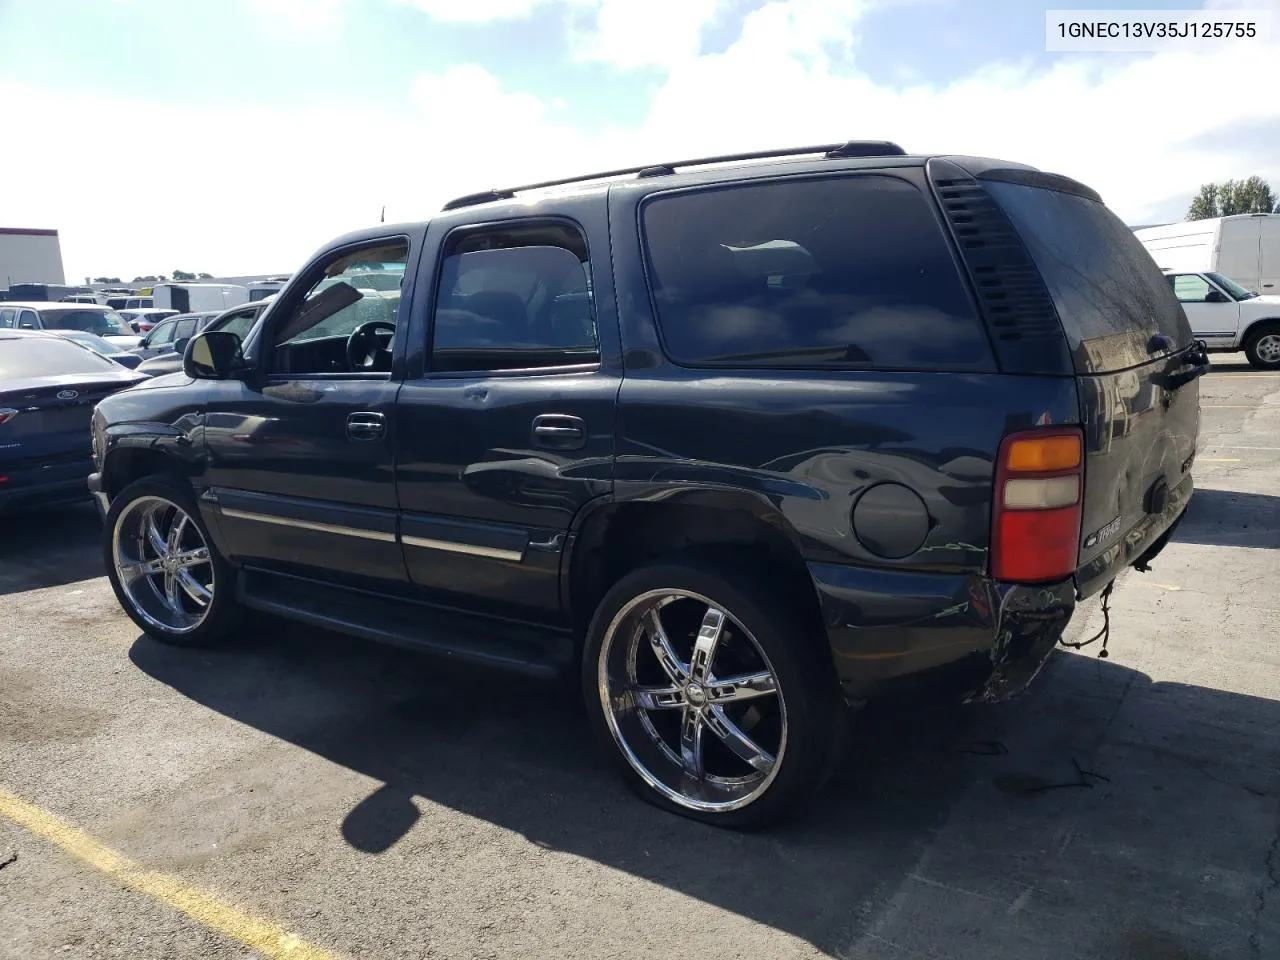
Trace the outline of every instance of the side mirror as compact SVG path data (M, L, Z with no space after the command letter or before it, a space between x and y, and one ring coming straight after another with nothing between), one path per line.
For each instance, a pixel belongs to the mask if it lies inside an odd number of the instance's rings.
M1229 302L1229 298L1224 294L1217 290L1210 290L1205 297L1205 302L1210 303L1224 303Z
M186 342L183 355L183 370L186 375L194 379L225 380L231 378L234 372L242 366L241 340L236 334L225 331L209 331L197 335Z
M175 341L173 345L174 352L179 355L185 355L186 348L192 338L180 338Z

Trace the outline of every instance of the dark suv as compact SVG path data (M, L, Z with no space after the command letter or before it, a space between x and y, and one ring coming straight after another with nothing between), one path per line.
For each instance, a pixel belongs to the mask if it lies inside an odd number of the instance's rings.
M245 341L224 330L197 335L186 351L183 371L102 401L94 418L95 492L104 511L106 568L122 606L156 639L192 646L225 637L244 608L543 677L579 669L592 721L632 785L657 804L719 825L748 826L770 822L819 785L839 753L844 705L908 688L994 700L1026 686L1054 647L1079 601L1101 595L1127 565L1144 564L1162 547L1190 499L1205 356L1160 271L1125 225L1084 185L1021 165L960 157L911 157L890 143L858 143L667 164L459 198L428 223L381 226L333 241L296 275Z

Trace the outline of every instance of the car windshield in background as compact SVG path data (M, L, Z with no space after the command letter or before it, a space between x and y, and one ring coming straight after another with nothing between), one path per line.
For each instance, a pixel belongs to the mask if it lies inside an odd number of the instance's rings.
M232 333L243 341L251 330L258 315L257 313L247 313L227 318L221 325L211 326L211 329Z
M79 374L96 374L119 371L119 366L104 357L60 338L37 335L18 337L0 338L0 380L6 379L51 377Z
M61 335L75 342L81 344L98 353L106 355L129 353L126 350L114 343L94 334L77 331L68 331Z
M1235 300L1240 301L1256 298L1258 294L1248 290L1229 278L1217 273L1205 273L1206 277L1228 292Z
M56 309L41 311L42 324L49 329L76 330L102 336L129 336L133 334L122 316L114 310L99 310Z

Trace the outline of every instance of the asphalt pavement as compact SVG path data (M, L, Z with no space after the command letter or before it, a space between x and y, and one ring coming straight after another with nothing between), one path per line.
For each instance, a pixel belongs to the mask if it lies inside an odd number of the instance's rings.
M836 780L800 819L770 833L743 835L703 827L641 804L614 777L589 739L581 704L562 686L496 675L278 622L262 622L220 651L174 651L138 634L102 578L97 519L91 508L0 518L0 958L86 957L199 958L792 957L1159 960L1280 956L1280 373L1262 374L1228 356L1202 382L1203 425L1195 496L1187 520L1151 572L1123 577L1112 601L1109 659L1087 650L1057 653L1027 694L1007 704L958 710L912 702L862 716ZM1102 625L1094 605L1070 629L1081 640Z

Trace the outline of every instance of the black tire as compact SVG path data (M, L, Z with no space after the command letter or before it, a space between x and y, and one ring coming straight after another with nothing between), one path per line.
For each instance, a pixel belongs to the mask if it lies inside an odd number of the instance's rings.
M234 595L235 571L218 552L200 515L193 492L186 482L176 477L156 475L142 478L128 485L114 498L106 515L103 532L103 554L108 578L123 609L142 630L160 642L177 646L194 647L213 645L228 638L238 624L242 611ZM183 594L179 601L187 608L198 610L199 621L190 625L181 625L177 614L172 615L173 624L164 622L164 590L152 579L149 593L147 580L139 578L126 585L122 580L121 570L130 564L117 565L117 538L121 538L130 557L143 548L136 537L128 536L127 529L143 511L154 505L157 516L171 517L170 533L178 513L162 510L161 502L181 510L194 530L186 528L184 546L191 547L197 533L207 551L208 571L201 562L193 562L189 568L201 586L210 587L211 597L205 608L200 608L193 595ZM150 574L168 585L162 573Z
M841 757L847 716L816 613L803 615L804 605L778 589L779 577L768 577L724 559L682 556L634 570L613 586L599 604L589 627L584 650L582 680L591 725L629 784L642 798L664 809L711 825L738 830L765 828L788 816L821 788ZM616 697L616 650L636 649L635 663L644 652L660 663L640 637L629 618L659 590L695 594L703 610L702 598L725 612L725 650L758 651L776 682L777 704L746 711L775 709L785 722L777 727L786 732L769 775L764 775L756 793L736 808L696 809L697 798L671 796L683 789L666 783L637 756L637 719L643 711L654 731L654 713L638 710L639 698ZM664 711L661 716L676 716L677 742L684 730L688 707L686 686L685 705ZM670 635L671 648L678 654L686 639L692 648L692 634ZM703 749L721 750L730 740L712 738L699 748L699 768ZM662 765L664 759L652 740L638 745ZM668 759L669 782L678 778L679 760L673 753ZM691 793L709 796L700 779L687 779ZM729 678L707 669L717 679L708 690ZM712 779L710 757L702 773ZM714 707L708 702L694 709L707 712ZM736 757L724 752L721 759L731 764ZM683 668L693 670L693 654ZM726 708L742 709L744 704L726 704ZM716 732L709 721L704 729Z
M1250 331L1245 344L1244 351L1248 361L1254 368L1268 370L1280 370L1280 322L1268 322Z

